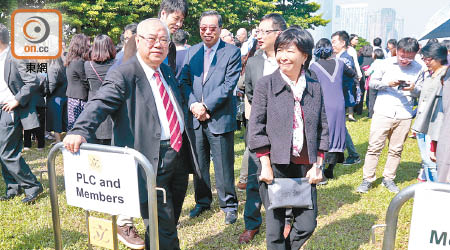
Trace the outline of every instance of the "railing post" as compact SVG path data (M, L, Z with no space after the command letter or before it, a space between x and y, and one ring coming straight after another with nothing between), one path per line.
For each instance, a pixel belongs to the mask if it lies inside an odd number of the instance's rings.
M153 167L146 157L142 154L134 149L111 146L83 143L79 149L105 152L127 154L132 155L137 162L145 170L146 175L148 194L149 225L150 250L159 250L158 222L157 209L156 182L156 167ZM48 156L47 163L49 179L50 198L52 210L52 218L55 242L55 250L62 250L61 226L60 223L59 206L58 202L55 163L56 153L62 149L64 145L61 141L52 147Z

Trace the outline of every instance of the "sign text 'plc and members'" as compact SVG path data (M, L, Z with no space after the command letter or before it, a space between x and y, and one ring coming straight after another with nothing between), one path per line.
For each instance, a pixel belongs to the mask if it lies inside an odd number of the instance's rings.
M112 195L104 195L101 191L97 192L91 192L87 191L80 187L76 187L77 195L80 197L88 198L90 199L103 201L115 203L124 203L124 197L120 196ZM120 189L120 179L114 180L116 181L100 179L97 182L95 175L85 176L87 174L77 173L77 182L82 182L89 185L98 185L101 187L115 188Z
M64 172L67 202L70 205L80 207L89 210L101 212L115 215L119 214L134 217L140 217L137 166L133 156L125 154L109 153L85 150L80 150L78 154L73 154L66 150L63 150Z

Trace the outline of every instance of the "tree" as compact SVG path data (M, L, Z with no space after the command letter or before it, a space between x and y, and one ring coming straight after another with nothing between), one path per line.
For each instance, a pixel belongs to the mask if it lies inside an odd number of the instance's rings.
M189 4L189 12L184 24L183 28L191 34L189 43L193 44L200 41L198 26L198 21L203 11L210 10L216 10L222 15L223 19L224 27L234 32L243 27L249 30L256 27L261 17L266 14L273 12L277 12L283 15L289 25L298 25L304 28L311 28L324 25L330 21L323 19L321 14L317 15L313 15L320 7L316 2L307 3L308 0L215 0L188 0ZM161 0L88 0L84 1L74 0L27 0L30 1L46 1L46 8L54 8L60 10L63 14L63 22L69 27L69 31L82 32L91 37L100 34L107 34L117 43L125 25L134 22L138 22L146 18L153 17L157 17L159 6Z
M69 32L82 33L92 37L101 34L106 34L112 38L117 43L123 30L126 25L132 23L137 23L141 20L151 17L157 16L160 0L113 0L109 1L103 0L91 0L87 1L67 0L60 1L56 0L47 0L46 8L54 8L60 10L63 15L63 22L69 26Z
M362 37L358 37L358 41L359 41L357 46L355 48L356 51L359 52L359 50L363 47L367 45L371 45L370 44L366 39Z
M8 27L10 27L10 21L11 15L13 11L19 8L41 8L45 5L45 0L3 0L3 2L0 6L0 22Z
M309 29L315 27L321 26L325 26L330 20L325 20L322 18L322 14L316 15L311 15L320 9L320 4L306 0L282 0L275 4L277 12L283 15L289 25L297 25L305 29Z

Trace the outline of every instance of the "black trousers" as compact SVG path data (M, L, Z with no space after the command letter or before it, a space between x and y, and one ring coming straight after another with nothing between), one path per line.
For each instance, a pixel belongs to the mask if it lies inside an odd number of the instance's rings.
M45 146L45 111L46 107L37 107L38 118L40 126L31 130L24 130L24 147L27 147L31 148L32 144L31 135L34 134L36 138L38 144L38 148L44 148Z
M210 177L210 163L211 153L213 159L215 174L216 187L218 195L220 208L225 212L233 211L237 211L238 203L234 181L234 131L223 134L215 134L211 133L206 124L202 124L199 128L194 130L195 140L194 138L195 149L196 149L202 178L200 179L198 175L194 175L195 199L197 206L209 207L212 201L212 197Z
M40 182L36 178L34 174L32 173L30 168L21 155L23 140L23 128L20 121L18 113L14 112L11 114L0 109L0 161L2 169L2 173L6 186L6 195L14 195L19 194L21 190L24 190L26 195L35 193L41 186Z
M285 208L272 209L272 210L267 209L270 203L268 197L267 184L261 181L260 186L260 193L262 201L266 209L266 237L267 249L274 250L299 249L313 233L317 225L316 216L317 218L317 195L316 186L312 184L312 197L313 209L292 208L293 220L291 233L287 239L284 238L283 233L285 224L286 212ZM272 167L275 178L285 178L289 177L293 178L300 177L305 177L308 170L310 169L311 165L298 165L294 164L286 165L281 165L273 164Z
M258 172L258 168L261 168L259 159L257 157L255 152L250 151L249 155L248 164L248 175L246 191L246 201L245 205L244 214L245 229L249 230L253 230L259 228L262 223L262 218L260 210L262 203L259 191L259 185L257 177L259 176Z
M181 164L178 165L175 171L171 185L171 189L172 189L175 224L178 224L187 189L188 185L189 171L189 164L193 164L190 154L188 139L185 132L183 134L183 145L181 149L182 155Z
M157 193L158 221L159 243L159 248L167 250L180 249L174 213L174 191L173 186L177 184L175 180L180 179L176 177L177 172L176 169L183 163L181 159L182 151L178 152L174 150L166 143L161 143L159 157L156 181L156 186L166 189L166 204L163 203L163 193L159 191ZM146 249L150 249L149 234L148 207L148 203L141 203L141 213L146 229L145 239L146 245Z

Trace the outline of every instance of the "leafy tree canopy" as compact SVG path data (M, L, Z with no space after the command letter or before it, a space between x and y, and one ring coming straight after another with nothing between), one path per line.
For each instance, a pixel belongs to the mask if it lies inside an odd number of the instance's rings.
M151 17L157 17L161 0L87 0L83 1L75 0L4 0L8 3L0 7L0 22L5 23L9 22L9 18L12 10L22 7L33 8L41 7L58 9L62 12L65 34L70 37L74 33L82 32L92 37L99 34L107 34L117 43L125 25ZM256 27L263 15L273 12L282 14L289 25L298 25L304 28L311 28L328 24L329 20L324 20L321 14L315 13L320 7L317 3L304 0L213 0L189 0L189 13L182 28L191 33L190 44L194 44L200 41L198 26L198 20L202 12L208 10L216 10L223 16L224 27L234 32L243 27L249 30Z

